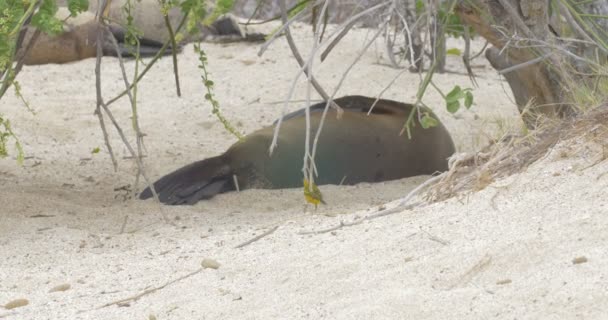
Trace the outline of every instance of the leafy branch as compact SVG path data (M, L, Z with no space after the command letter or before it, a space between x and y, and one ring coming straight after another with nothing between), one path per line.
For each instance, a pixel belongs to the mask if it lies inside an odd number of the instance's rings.
M213 92L214 82L210 79L209 75L210 75L207 69L207 64L208 60L205 51L200 49L200 44L194 44L195 51L199 56L199 61L200 63L198 67L202 72L201 76L202 80L207 92L205 95L205 99L211 103L212 107L212 113L216 115L219 120L224 126L228 131L240 140L244 138L221 113L220 108L219 102L215 98Z

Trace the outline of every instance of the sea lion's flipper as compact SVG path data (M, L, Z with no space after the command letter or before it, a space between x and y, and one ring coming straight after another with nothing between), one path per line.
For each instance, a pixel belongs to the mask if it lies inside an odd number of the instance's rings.
M191 205L203 199L209 199L217 194L235 189L232 180L232 174L228 165L226 165L221 157L215 157L196 162L179 169L163 177L154 183L154 187L162 203L173 205L187 204ZM140 199L147 199L153 196L150 188L146 188L140 195Z

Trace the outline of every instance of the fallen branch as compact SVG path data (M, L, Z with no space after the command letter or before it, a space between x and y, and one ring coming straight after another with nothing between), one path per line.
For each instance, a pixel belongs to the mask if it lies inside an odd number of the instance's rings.
M234 247L236 249L244 247L265 237L275 232L279 227L278 225L269 230L257 236Z
M98 310L109 306L116 305L123 305L129 302L134 302L147 295L151 294L155 292L163 289L168 286L177 282L193 276L203 271L203 267L197 270L175 279L168 282L158 287L147 289L136 295L122 299L107 303L101 306L96 308Z
M359 219L356 219L351 222L347 222L341 221L339 225L326 229L311 231L302 231L297 233L301 235L318 234L326 233L346 227L358 225L365 221L368 221L403 211L412 209L422 204L422 202L418 202L411 204L407 204L412 198L422 190L432 184L438 181L444 177L446 172L425 181L409 193L403 198L399 199L399 204L394 208L377 211L372 214Z

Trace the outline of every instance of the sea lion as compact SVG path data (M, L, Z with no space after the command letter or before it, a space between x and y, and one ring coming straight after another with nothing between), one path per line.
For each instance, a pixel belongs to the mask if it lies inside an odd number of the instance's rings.
M64 32L56 36L52 36L41 33L24 58L24 64L31 65L54 63L60 64L96 57L97 51L97 32L101 27L95 20L94 14L87 12L82 12L76 17L70 17L67 8L59 8L56 17L65 21ZM116 48L110 38L112 34L117 40L121 56L133 56L131 49L124 45L126 31L121 27L112 24L109 28L111 34L104 31L102 50L104 56L118 56ZM163 44L146 38L139 38L140 44L140 56L144 57L155 55ZM20 51L28 45L34 32L34 28L27 28ZM170 48L165 53L169 54L172 52Z
M362 182L378 182L419 175L425 175L448 170L447 160L455 151L454 143L445 127L440 123L435 127L423 129L418 122L411 130L411 138L399 134L414 106L389 100L381 99L373 108L370 115L366 114L376 99L362 96L347 96L334 100L345 111L338 120L335 110L329 110L319 140L315 161L318 173L316 184L343 184L350 185ZM305 135L305 110L300 110L284 116L277 147L271 156L268 151L273 136L274 126L270 126L254 132L230 147L224 154L193 163L164 176L153 184L161 202L172 205L193 204L200 200L210 198L219 193L236 190L233 178L235 175L240 189L255 188L272 189L301 187L303 182L301 169L303 164L303 150ZM324 101L310 107L311 132L316 132L325 105ZM147 187L140 195L141 200L152 197L152 191ZM422 112L433 113L423 107Z
M196 28L198 31L191 34L182 29L182 35L177 41L182 44L199 41L220 42L245 41L255 42L265 40L265 35L258 33L249 33L243 30L234 16L228 14L220 17L210 25L197 24ZM137 1L131 1L131 8L130 12L133 26L142 33L145 38L160 42L165 42L170 39L170 35L165 23L162 5L158 0L141 0ZM108 12L108 17L119 24L123 25L127 24L128 15L124 8L127 0L112 0ZM183 13L179 7L174 7L166 13L174 32L183 18ZM89 0L89 11L96 11L98 7L98 0ZM67 0L59 0L58 5L67 5Z

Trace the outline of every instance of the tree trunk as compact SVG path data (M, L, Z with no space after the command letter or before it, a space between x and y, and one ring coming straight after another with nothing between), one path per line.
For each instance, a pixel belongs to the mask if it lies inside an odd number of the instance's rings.
M569 113L565 99L566 83L573 80L561 70L562 60L547 47L539 47L538 43L552 44L556 42L555 36L549 29L548 1L544 0L460 0L456 7L456 12L462 20L492 44L493 48L488 49L486 56L493 67L499 71L529 62L528 65L516 67L504 74L514 94L518 108L526 125L531 129L537 126L540 115L552 118L559 117Z

